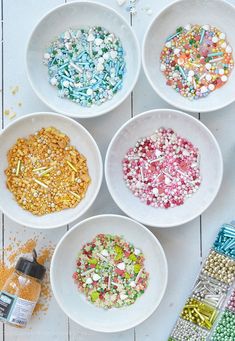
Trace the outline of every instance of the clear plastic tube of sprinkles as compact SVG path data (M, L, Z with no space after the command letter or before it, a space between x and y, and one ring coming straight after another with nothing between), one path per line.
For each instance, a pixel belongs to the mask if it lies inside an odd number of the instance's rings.
M235 223L233 222L230 224L223 224L220 229L211 249L203 264L201 271L189 297L172 331L168 341L183 341L187 340L194 341L194 340L201 341L235 341Z

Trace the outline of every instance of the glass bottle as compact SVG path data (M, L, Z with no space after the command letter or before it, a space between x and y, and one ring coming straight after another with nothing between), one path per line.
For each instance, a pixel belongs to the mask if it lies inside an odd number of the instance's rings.
M39 298L41 290L41 282L43 279L46 271L45 267L37 262L37 255L35 249L33 252L33 261L23 257L20 257L11 276L7 279L0 293L0 321L18 327L22 328L26 326L32 315L34 309Z

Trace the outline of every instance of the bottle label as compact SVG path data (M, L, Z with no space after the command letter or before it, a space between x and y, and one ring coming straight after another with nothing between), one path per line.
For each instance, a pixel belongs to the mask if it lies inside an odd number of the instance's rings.
M10 294L6 292L2 291L1 293L0 291L0 319L4 322L9 322L9 323L23 327L25 327L28 321L29 321L31 317L36 304L36 302L29 301Z

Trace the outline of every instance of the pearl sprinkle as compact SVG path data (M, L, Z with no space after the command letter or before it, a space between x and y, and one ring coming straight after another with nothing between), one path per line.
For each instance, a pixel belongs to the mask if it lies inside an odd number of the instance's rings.
M193 341L206 341L207 337L210 333L208 331L197 326L187 321L180 318L177 321L171 336L173 340L182 341L188 340Z
M211 340L212 341L234 341L235 339L235 314L232 313L232 312L225 310L225 311L222 315L220 320L215 330L212 335Z
M202 270L203 274L205 274L222 282L227 284L231 284L233 282L235 275L235 261L212 250L211 250L205 262Z
M199 163L200 158L198 149L189 141L179 136L171 129L160 128L150 136L139 139L134 147L129 149L122 162L124 180L127 186L132 192L137 197L143 202L153 207L168 208L183 205L186 198L190 198L198 189L201 183Z
M228 309L233 312L235 313L235 288L231 295L228 302L227 306L227 310Z

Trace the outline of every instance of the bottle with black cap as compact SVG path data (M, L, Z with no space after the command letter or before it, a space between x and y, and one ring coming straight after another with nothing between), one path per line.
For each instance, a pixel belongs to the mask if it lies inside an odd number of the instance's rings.
M15 267L15 269L4 285L0 294L0 321L19 327L25 327L30 319L40 295L41 289L41 282L43 279L46 271L45 267L37 262L37 254L35 250L33 250L33 260L22 257L20 257Z

